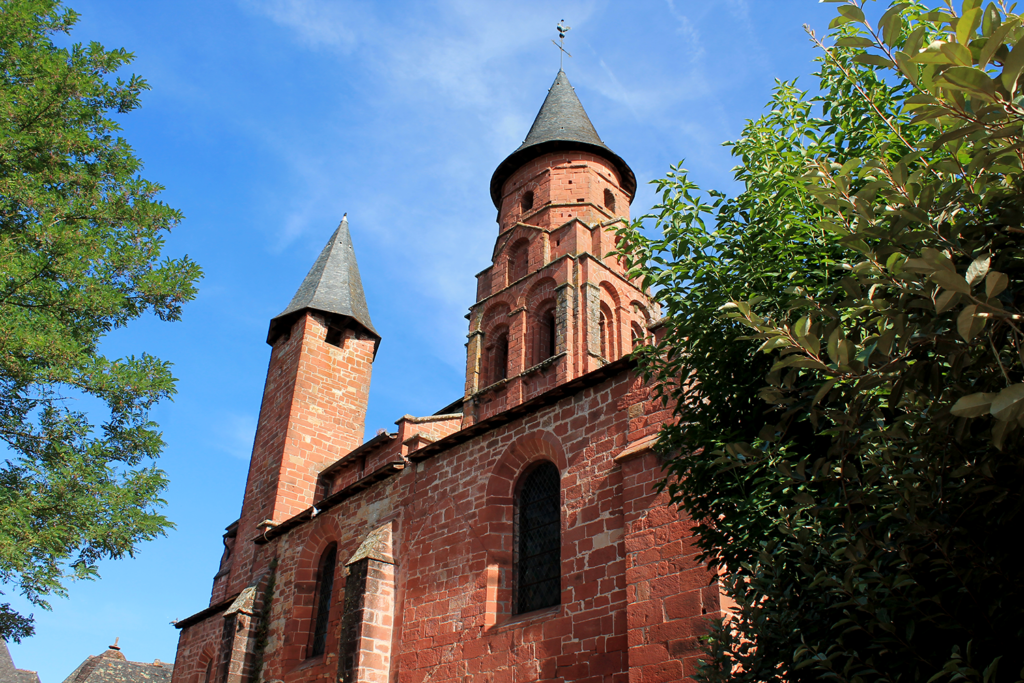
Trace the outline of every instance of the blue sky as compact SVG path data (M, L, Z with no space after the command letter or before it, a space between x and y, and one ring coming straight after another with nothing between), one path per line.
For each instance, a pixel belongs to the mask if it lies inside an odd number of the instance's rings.
M823 34L835 8L808 0L676 0L545 2L490 0L364 2L333 0L70 0L82 17L71 38L134 51L133 70L152 84L142 109L123 118L124 133L146 164L144 175L167 186L162 198L188 217L166 242L168 255L190 254L207 272L198 297L178 324L143 319L106 339L104 351L112 357L148 351L174 363L179 395L154 411L168 445L160 463L171 479L165 512L178 526L167 537L142 546L134 559L101 564L102 580L72 584L68 600L54 600L52 612L36 610L37 636L11 648L17 666L39 671L43 683L60 683L87 655L99 653L116 638L132 661L173 660L178 633L169 623L205 608L220 554L222 529L238 516L269 353L265 340L269 320L283 309L343 214L347 212L373 322L383 339L374 369L366 431L372 435L405 414L428 415L462 395L467 313L475 292L475 274L488 265L497 227L487 185L496 165L521 143L559 67L554 26L563 17L569 25L565 70L603 140L632 166L641 186L631 211L638 217L655 202L649 182L682 158L701 186L731 189L733 160L720 142L738 137L745 120L760 115L776 77L809 84L815 55L801 26L806 22Z

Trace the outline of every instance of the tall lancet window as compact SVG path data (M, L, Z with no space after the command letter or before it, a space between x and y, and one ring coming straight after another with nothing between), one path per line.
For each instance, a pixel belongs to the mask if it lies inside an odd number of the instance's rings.
M515 563L514 605L516 614L524 613L560 604L561 582L560 559L560 478L558 469L552 462L544 461L526 473L521 479L517 488L514 531Z
M336 546L332 544L322 555L318 571L313 633L310 653L311 657L323 654L325 650L327 630L330 613L337 552Z

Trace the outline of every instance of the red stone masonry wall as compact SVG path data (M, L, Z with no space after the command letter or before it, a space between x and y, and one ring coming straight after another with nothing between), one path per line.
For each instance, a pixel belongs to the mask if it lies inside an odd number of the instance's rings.
M717 613L717 588L707 588L713 576L698 564L689 538L691 525L652 492L651 484L662 475L657 459L643 448L666 412L630 372L625 372L433 455L298 526L262 547L280 561L262 680L290 683L336 679L345 577L342 566L368 534L388 521L393 525L395 554L394 630L389 680L398 683L490 681L553 681L591 683L650 683L680 679L692 672L695 643L706 617ZM540 458L553 461L561 473L562 519L562 605L526 615L511 614L513 489L521 473ZM338 543L338 563L325 657L307 658L319 557L330 542ZM179 661L191 656L215 630L203 623L183 631Z
M241 591L266 565L257 561L252 540L265 528L264 521L280 523L312 505L319 492L319 473L325 467L361 444L376 339L355 325L344 330L340 347L326 343L327 325L322 314L306 311L292 325L289 335L276 340L273 348L255 440L230 576L224 589L227 593Z

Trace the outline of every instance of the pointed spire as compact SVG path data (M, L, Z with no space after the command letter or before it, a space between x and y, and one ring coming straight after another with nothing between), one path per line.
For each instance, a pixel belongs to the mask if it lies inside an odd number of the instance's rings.
M268 339L269 344L290 324L293 315L303 310L310 309L351 319L379 339L379 335L373 327L367 306L348 225L346 213L336 230L309 271L289 305L279 315L272 319Z
M545 99L526 138L517 151L539 144L552 141L574 141L598 146L610 151L600 138L577 96L564 71L560 70Z
M588 151L601 155L613 163L620 172L623 189L627 191L632 199L636 189L636 178L628 165L601 140L564 72L560 69L523 144L500 164L491 179L491 196L496 206L500 206L501 192L505 180L520 167L532 159L548 152L570 149Z

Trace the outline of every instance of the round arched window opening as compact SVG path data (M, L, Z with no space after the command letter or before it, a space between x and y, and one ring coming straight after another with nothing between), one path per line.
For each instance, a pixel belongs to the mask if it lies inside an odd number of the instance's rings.
M488 384L493 384L507 378L508 374L508 352L509 348L508 335L506 331L502 331L495 337L495 341L489 348L489 361Z
M616 209L616 202L614 194L611 190L605 188L604 193L604 204L607 209L613 213Z
M534 347L535 351L533 359L534 366L555 355L556 351L556 332L555 311L553 306L546 307L536 318L536 332L534 338Z
M534 195L533 191L527 191L522 195L521 202L521 210L524 214L529 211L533 208L534 202Z
M336 566L337 548L335 544L331 544L321 557L317 578L314 624L310 653L311 658L325 653L327 629L332 601L333 583Z

